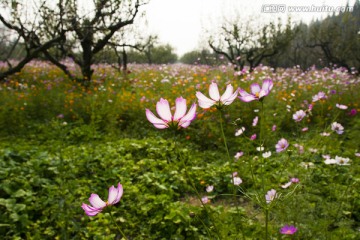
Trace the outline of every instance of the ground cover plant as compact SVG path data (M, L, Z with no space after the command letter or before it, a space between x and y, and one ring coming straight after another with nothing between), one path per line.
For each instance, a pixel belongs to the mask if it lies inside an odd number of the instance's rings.
M204 65L133 65L129 67L130 73L126 76L105 65L95 65L93 85L85 86L67 79L59 70L43 62L33 62L0 86L0 210L0 232L4 239L291 239L358 239L360 235L359 164L360 156L359 77L337 67L320 69L313 68L303 71L296 67L275 70L265 66L257 67L253 72L243 71L240 75L230 66L211 67Z

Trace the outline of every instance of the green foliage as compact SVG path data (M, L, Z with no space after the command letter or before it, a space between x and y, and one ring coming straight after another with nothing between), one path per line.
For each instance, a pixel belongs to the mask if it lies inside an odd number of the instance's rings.
M140 63L157 64L167 64L174 63L177 61L178 57L173 51L174 51L173 47L168 44L165 45L153 46L146 50L142 52L134 51L134 50L129 52L128 55L128 61L131 63L137 63L142 64Z

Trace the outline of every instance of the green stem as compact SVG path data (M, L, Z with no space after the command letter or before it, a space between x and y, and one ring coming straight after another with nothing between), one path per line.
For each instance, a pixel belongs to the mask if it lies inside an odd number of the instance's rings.
M264 111L264 105L262 100L261 103L261 111L260 128L260 148L263 148L263 134L264 116L265 116ZM262 177L261 176L262 185L262 189L265 193L265 188L264 173L265 159L266 158L262 157L261 173Z
M228 148L226 139L224 131L223 122L224 121L223 114L222 110L219 110L220 118L220 126L223 140L227 155L230 166L232 166L231 162L232 163Z
M128 239L124 233L118 225L114 219L112 214L111 211L111 207L109 211L109 212L111 219L116 226L118 231L119 231L122 236L126 239Z
M268 238L268 229L269 215L269 211L267 208L265 211L265 240L269 239Z
M231 174L231 180L233 191L234 203L236 208L237 214L238 216L239 214L239 208L237 198L237 193L236 195L237 190L235 185L234 184L234 178L233 174L235 171L233 161L230 156L226 138L223 125L224 120L223 113L221 109L217 109L219 110L220 118L220 126L223 140L226 151L226 152L232 173ZM245 239L243 230L241 226L241 222L240 220L239 224L242 234L243 239ZM237 226L236 229L237 233L239 233L239 229Z
M191 186L195 192L198 199L202 205L208 218L210 218L212 222L212 224L218 237L218 239L221 239L219 235L219 232L215 224L214 223L213 219L207 208L206 204L203 203L201 197L201 196L192 180L191 179L187 171L187 168L183 158L180 156L180 152L177 151L177 144L176 133L174 133L174 144L175 150L179 159L183 166L183 168L185 172L186 177L186 181L189 181ZM208 228L203 221L201 221L204 225L209 235L210 238L211 236L211 234Z

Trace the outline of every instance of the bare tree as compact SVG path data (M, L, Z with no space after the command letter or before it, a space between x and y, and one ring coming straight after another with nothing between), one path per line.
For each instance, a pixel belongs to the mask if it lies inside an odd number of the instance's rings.
M284 28L281 23L277 24L271 22L261 27L254 27L250 21L246 22L232 21L234 22L225 22L221 27L220 32L216 35L217 37L212 36L208 42L211 49L216 53L224 56L234 65L236 70L242 70L246 64L249 64L251 71L263 61L264 59L269 58L281 53L294 37L291 28L290 20Z
M127 26L133 24L136 16L139 15L139 8L146 3L139 0L131 1L133 0L94 0L92 9L86 14L81 16L76 0L68 0L62 4L66 9L65 15L61 21L68 26L69 31L67 35L67 41L56 46L57 56L48 51L44 51L45 57L60 68L72 79L78 80L86 84L90 84L93 73L92 65L94 62L94 56L98 54L108 45L115 46L111 41L116 33L122 30ZM81 68L81 77L76 77L74 73L70 72L67 66L60 61L65 57L70 58ZM51 26L57 20L46 17L51 13L51 9L43 7L42 16L45 25ZM52 27L48 29L47 34L51 36L54 35L55 28Z
M0 72L0 81L4 81L10 75L20 71L27 63L36 58L43 52L51 48L57 44L65 40L65 32L60 22L56 23L54 27L58 29L56 33L49 39L43 36L44 27L39 23L38 17L39 17L35 10L31 16L28 11L29 6L14 0L10 2L5 0L1 0L0 5L3 10L0 14L0 21L6 29L9 36L6 38L8 41L6 46L8 50L4 59L7 63L7 68L2 69ZM20 47L23 49L24 53L20 60L12 64L10 60L12 58L16 48ZM64 9L60 6L58 13L60 15ZM45 2L35 9L39 9L44 6Z
M4 79L8 75L21 70L29 61L40 56L48 60L61 69L70 79L74 79L82 82L86 85L90 84L93 73L92 65L94 62L94 57L102 51L111 41L113 37L117 32L134 23L135 18L139 15L139 8L147 3L142 0L95 0L91 3L87 2L87 6L81 9L79 0L58 0L55 2L51 2L44 0L33 0L32 10L18 0L6 1L8 0L0 0L5 13L0 15L0 20L7 29L12 32L16 39L15 44L23 43L26 52L25 57L15 66L11 66L9 61L9 68L4 72L0 73L0 79ZM76 65L80 67L81 77L62 61L66 58L71 58Z

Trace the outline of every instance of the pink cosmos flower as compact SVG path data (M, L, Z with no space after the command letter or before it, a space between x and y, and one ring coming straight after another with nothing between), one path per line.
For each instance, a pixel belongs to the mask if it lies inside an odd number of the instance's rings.
M293 183L299 183L299 179L297 178L291 178L291 180L289 180Z
M340 109L344 110L348 108L348 106L340 104L336 104L336 107Z
M255 126L257 125L258 121L258 116L256 116L253 120L252 126L256 127Z
M287 149L289 145L288 141L285 139L283 138L279 140L275 147L276 147L276 152L281 152Z
M238 94L238 89L234 91L233 92L233 88L231 84L227 85L226 89L222 96L220 96L220 95L217 84L213 81L210 85L209 90L209 94L210 98L206 97L205 95L200 92L196 92L196 97L198 98L199 106L202 108L206 109L211 107L215 104L218 108L224 105L230 105L236 98Z
M250 88L251 92L250 94L245 91L246 90L240 89L239 91L239 95L240 93L239 99L245 102L250 102L254 100L259 100L268 95L270 92L273 86L273 81L270 79L265 79L267 80L264 80L261 89L260 86L258 83L251 84Z
M146 109L146 117L155 127L159 129L163 129L171 127L181 128L185 128L189 126L196 116L196 105L194 102L186 115L187 108L186 103L186 99L180 97L176 99L176 108L174 116L172 115L169 104L167 100L162 98L157 102L156 106L156 110L160 118L156 117L149 109Z
M311 111L313 108L313 104L309 104L308 107L308 111Z
M300 122L306 115L305 111L301 110L298 111L293 114L293 118L296 122Z
M241 156L243 156L244 153L241 151L239 152L237 152L234 157L237 161Z
M242 183L242 179L239 177L233 177L232 183L236 186L238 186Z
M252 141L256 139L258 137L256 136L258 135L254 134L250 137L250 141L251 139Z
M201 200L203 204L205 204L210 203L210 199L206 196L204 197L202 197Z
M280 233L282 234L289 235L293 235L296 231L297 233L297 228L294 226L286 225L280 229Z
M116 188L112 185L109 189L108 200L105 202L102 200L100 198L97 194L91 194L89 201L91 205L88 205L84 203L83 202L82 207L85 212L88 216L94 216L101 212L106 206L114 205L119 202L123 194L123 189L122 185L118 182L118 187Z
M270 191L269 190L265 196L266 202L269 204L270 203L277 197L276 190L272 189Z
M331 124L331 129L337 133L338 134L342 134L344 132L344 128L340 123L334 122Z
M312 98L312 102L314 102L318 101L322 99L325 99L326 97L326 96L324 92L320 91L320 92L313 96Z
M272 127L272 131L276 131L276 125L273 125Z

